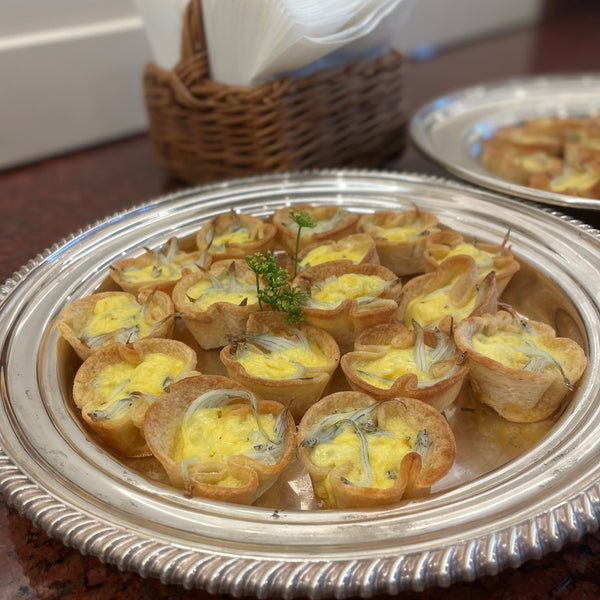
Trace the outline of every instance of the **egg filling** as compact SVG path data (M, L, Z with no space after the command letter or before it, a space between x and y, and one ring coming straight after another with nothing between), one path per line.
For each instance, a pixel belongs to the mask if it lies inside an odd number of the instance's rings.
M529 155L514 157L513 161L527 171L534 172L542 171L549 167L552 163L553 158L547 154L542 152L540 152Z
M163 353L150 353L144 357L143 361L137 365L124 362L109 365L101 370L93 385L97 400L90 408L90 416L95 420L100 421L118 417L124 411L131 407L135 400L141 398L150 403L178 376L186 364L185 360L176 358Z
M395 485L402 460L411 451L426 453L429 447L429 441L425 431L419 431L410 426L401 418L393 417L386 419L385 428L380 428L370 419L364 417L369 413L364 409L350 413L335 414L324 420L304 443L313 446L309 457L313 464L329 471L344 466L342 482L349 485L379 489L387 489ZM330 478L326 477L317 486L317 495L328 498L331 504L335 505Z
M475 287L467 301L461 306L455 305L451 299L450 294L454 283L451 284L415 298L408 303L405 314L404 321L407 326L411 325L413 320L426 328L435 326L446 316L452 316L456 322L468 317L473 311L477 305L478 299L478 293Z
M276 418L271 414L258 414L256 407L256 401L253 396L240 392L246 397L252 398L251 405L223 404L219 397L216 402L210 397L224 393L225 402L237 396L236 392L231 390L214 390L198 398L190 407L184 417L179 435L175 445L173 459L179 464L184 480L189 482L189 468L198 463L224 462L231 457L244 455L266 464L276 464L286 446L286 425L287 413L283 410ZM245 484L226 470L221 470L220 480L215 484L226 487L239 487Z
M181 253L177 256L179 244L176 238L171 238L161 249L154 251L147 250L150 259L148 264L132 265L120 270L120 276L129 283L140 283L150 281L173 281L182 277L182 270L186 268L191 270L197 268L193 260L189 259L188 255Z
M79 337L88 347L93 348L109 341L122 342L132 342L147 336L151 332L153 325L144 318L146 307L137 303L134 298L124 295L118 295L100 299L95 305L93 313L85 323Z
M484 332L475 333L471 340L471 345L476 352L498 362L507 367L517 369L529 370L538 372L550 369L557 369L562 372L568 359L567 354L546 345L530 326L524 326L520 332L500 330L488 335Z
M199 310L206 310L210 306L218 302L224 302L236 305L249 304L254 304L258 302L256 289L255 285L238 280L230 270L219 277L209 274L209 278L203 278L187 290L187 298L189 302L194 304Z
M445 255L436 261L440 263L447 258L458 255L467 255L472 257L475 261L478 267L479 271L492 269L494 265L494 259L497 255L493 253L482 250L475 244L463 242L451 248Z
M264 352L257 346L247 345L235 354L235 360L242 365L248 374L264 379L279 380L303 377L306 367L318 367L327 365L329 361L319 347L306 341L292 340L283 337L279 338L281 347ZM255 336L259 338L265 336Z
M563 174L552 179L550 183L551 190L557 192L564 192L570 189L578 190L579 191L588 189L597 183L600 179L600 174L596 173L591 168L586 168L585 170L581 171L570 169Z
M371 298L380 296L389 284L396 283L387 281L377 276L348 273L335 278L330 278L319 284L315 284L311 291L311 298L313 306L320 306L326 308L334 308L338 306L347 299L352 299Z
M360 263L366 255L368 251L368 247L364 245L358 245L348 241L341 240L335 250L333 246L329 244L322 245L312 249L307 254L298 264L303 268L337 260L349 260L356 264Z
M412 240L423 232L424 227L423 227L418 219L411 223L407 223L401 226L387 228L379 226L373 226L369 228L369 232L375 237L382 238L391 241L403 242Z
M227 249L228 245L234 243L241 244L252 240L252 235L250 230L246 228L241 227L237 229L224 232L218 235L215 235L212 241L211 247L211 251L217 254L223 252Z
M420 382L427 382L435 379L430 370L431 366L431 359L426 359L426 369L419 368L414 347L404 348L395 348L389 345L383 347L386 355L370 360L358 360L353 366L353 371L363 380L373 386L384 389L389 389L397 379L406 374L415 374Z

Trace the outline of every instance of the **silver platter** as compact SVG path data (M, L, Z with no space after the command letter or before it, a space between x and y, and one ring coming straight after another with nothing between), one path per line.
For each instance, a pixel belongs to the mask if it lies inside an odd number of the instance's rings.
M580 223L505 197L443 180L408 174L343 171L328 171L242 180L186 191L118 215L70 237L30 262L0 288L0 488L7 501L44 530L84 553L161 581L233 596L339 598L386 594L473 579L542 555L597 528L600 505L600 435L600 378L593 376L600 371L600 233ZM265 217L278 207L301 201L342 206L362 213L382 208L405 209L415 204L436 214L449 227L489 241L500 241L510 227L512 250L550 282L541 296L536 285L521 284L532 306L548 313L554 326L580 337L589 354L589 369L564 412L531 448L489 471L431 495L382 510L328 511L236 506L182 497L180 492L146 478L102 450L80 426L62 393L57 356L56 318L66 303L95 291L116 256L139 254L144 246L158 246L175 233L180 236L193 234L204 220L231 208ZM483 442L471 455L486 454Z
M492 174L481 165L479 159L481 138L489 137L499 127L514 125L531 118L553 116L590 116L600 111L600 76L596 74L570 75L512 79L490 84L471 87L436 99L423 107L413 116L410 126L410 136L419 150L429 158L460 178L492 190L500 191L513 196L553 205L600 210L600 200L583 198L543 191L516 184Z

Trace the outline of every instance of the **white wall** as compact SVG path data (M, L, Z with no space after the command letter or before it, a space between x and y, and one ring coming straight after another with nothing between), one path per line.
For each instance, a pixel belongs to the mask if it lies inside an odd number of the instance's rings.
M143 100L142 78L144 65L152 59L142 21L136 12L133 0L0 0L0 169L5 168L146 130L147 122ZM541 0L416 0L409 19L410 26L396 38L397 43L405 52L425 44L447 44L459 39L534 21L538 17Z
M145 130L147 125L143 102L142 74L144 64L150 60L150 53L142 23L130 0L0 0L0 144L0 169Z
M543 5L543 0L414 0L409 15L409 26L395 38L395 44L405 51L410 51L430 45L441 46L453 43L457 40L466 40L479 37L494 32L534 23L539 19Z

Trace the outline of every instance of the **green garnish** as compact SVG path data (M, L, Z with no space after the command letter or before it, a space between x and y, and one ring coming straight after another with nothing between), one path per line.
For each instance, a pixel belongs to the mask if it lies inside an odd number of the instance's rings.
M292 325L299 325L303 319L302 306L308 294L299 286L292 287L288 279L289 275L287 271L277 265L276 258L268 250L266 256L260 253L246 256L245 259L249 267L256 274L256 285L259 308L263 311L263 303L269 305L273 310L287 313L286 321ZM266 287L260 288L260 278L262 274Z
M294 264L294 278L297 274L299 247L301 232L302 228L305 227L311 228L316 226L316 221L312 218L308 212L300 210L292 210L288 213L292 219L298 226L296 241Z

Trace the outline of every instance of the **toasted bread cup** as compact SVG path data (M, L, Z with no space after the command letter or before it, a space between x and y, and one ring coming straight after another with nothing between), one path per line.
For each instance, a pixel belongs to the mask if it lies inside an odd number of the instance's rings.
M514 125L500 128L489 137L482 141L482 145L485 153L485 146L488 144L500 144L504 147L514 149L523 155L527 154L542 153L552 156L560 156L562 152L563 142L562 135L555 133L551 133L547 131L529 130L520 125Z
M538 174L531 176L529 184L530 186L540 190L580 197L596 199L600 199L600 162L592 162L594 161L575 166L567 165L559 175L553 177L546 174Z
M482 145L482 150L480 158L482 165L497 176L522 185L529 185L530 176L540 173L556 176L563 170L563 158L543 152L532 152L508 145L494 139L484 141Z
M507 246L508 238L508 233L501 245L497 245L478 241L467 242L460 233L452 231L438 231L430 235L427 240L424 255L427 272L436 270L442 262L451 256L465 254L472 257L475 261L480 275L478 283L481 283L490 272L494 270L497 294L500 295L515 273L519 271L521 266Z
M586 352L575 342L567 338L556 337L555 332L548 324L534 321L527 321L506 311L499 311L494 315L486 314L468 319L458 324L455 330L455 342L461 350L468 353L469 377L474 391L479 400L491 407L508 420L522 423L539 421L553 414L559 409L564 398L582 376L587 364Z
M259 310L256 289L256 276L248 267L244 260L218 261L212 264L208 271L191 273L183 277L175 286L172 293L173 302L190 332L203 350L227 346L232 339L244 334L249 315Z
M356 336L362 331L377 324L391 322L398 307L397 300L400 295L401 283L394 273L380 265L371 264L353 265L343 262L336 261L308 268L300 273L292 282L306 292L307 298L303 308L305 323L328 331L336 341L342 353L352 349Z
M361 264L368 263L379 264L379 260L376 249L375 242L371 236L361 233L356 233L341 238L337 241L333 240L327 240L322 242L318 242L305 247L299 254L298 259L298 268L301 270L327 262L341 260L350 262L352 264Z
M145 289L136 296L127 292L101 292L77 300L63 308L57 327L61 335L73 348L83 361L101 348L116 342L124 343L137 341L144 338L167 338L171 336L173 328L174 307L170 297L162 291Z
M565 161L568 165L576 167L589 162L600 162L600 121L585 129L570 132L565 141L564 154Z
M138 257L128 258L115 262L110 268L110 275L114 282L125 291L136 294L144 288L158 289L170 294L176 282L182 277L184 273L198 270L204 263L200 252L187 253L178 251L179 243L177 238L170 238L162 247L156 250L147 249L145 254Z
M234 212L232 209L229 213L217 216L203 225L196 235L196 242L199 252L209 255L213 261L235 259L242 259L247 255L259 252L265 253L274 249L276 229L272 224L253 216Z
M270 487L293 457L296 449L296 425L283 404L259 399L230 378L213 375L198 375L173 384L146 412L144 430L147 442L156 458L162 463L173 486L184 490L187 495L240 504L251 504Z
M573 132L578 132L597 127L600 123L598 115L594 117L564 117L558 116L540 117L529 119L522 124L522 128L526 133L536 135L548 135L557 137L566 142Z
M423 273L425 269L423 254L427 238L431 232L437 230L438 220L436 216L420 209L415 208L407 211L396 211L380 210L370 214L364 215L359 219L358 230L371 236L375 241L380 263L399 276L411 275Z
M308 409L299 426L298 437L299 446L298 455L309 473L315 494L322 502L324 508L362 508L387 505L399 502L404 498L426 495L433 484L446 475L453 465L456 449L454 436L444 417L432 407L415 399L400 398L377 402L367 394L344 390L327 396Z
M351 388L368 394L377 400L381 400L398 397L409 397L425 402L441 412L448 408L456 400L468 371L464 354L457 349L452 339L439 331L424 330L416 324L414 330L410 330L399 322L376 326L363 332L355 341L355 350L344 355L341 360L341 367Z
M274 212L273 223L277 229L277 240L286 251L296 254L296 246L298 226L290 214L291 210L306 212L317 224L313 227L302 227L299 243L299 250L311 245L329 240L337 240L355 232L358 215L347 211L338 206L314 206L307 204L298 204L293 207L283 207Z
M494 272L489 273L482 282L478 283L480 277L478 269L473 257L465 255L456 255L445 260L438 269L411 279L404 287L395 319L410 328L414 320L424 328L437 328L449 335L454 324L467 317L497 310L497 293Z
M229 376L264 399L277 401L288 407L294 419L298 421L310 406L322 397L340 360L339 347L331 335L324 330L307 325L296 328L287 325L284 314L277 312L258 312L249 317L245 336L222 349L220 356Z
M143 420L147 408L163 390L172 383L195 373L196 352L181 342L168 339L145 339L129 344L116 343L101 349L85 360L77 372L73 383L73 400L81 410L83 419L111 450L128 457L135 457L151 455L143 434Z

